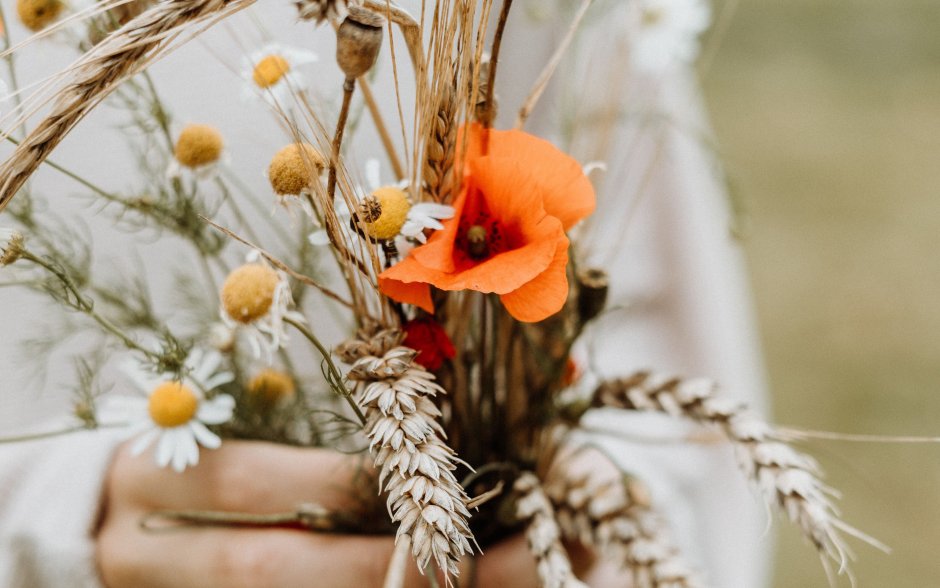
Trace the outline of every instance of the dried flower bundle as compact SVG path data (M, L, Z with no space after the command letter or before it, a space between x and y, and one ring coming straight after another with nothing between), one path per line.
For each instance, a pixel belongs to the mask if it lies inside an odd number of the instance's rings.
M240 148L225 129L202 123L176 127L145 68L183 41L251 4L251 0L170 0L150 6L107 1L87 12L78 61L15 110L5 136L18 146L0 168L0 203L17 229L0 229L0 263L36 273L28 283L83 318L87 327L126 351L145 396L115 407L100 398L90 359L83 360L75 414L87 428L115 419L138 426L135 450L145 453L155 441L155 462L181 471L198 463L200 453L234 437L371 452L378 479L365 481L386 507L389 519L360 530L393 531L422 571L438 570L450 583L459 573L458 563L510 534L525 532L543 586L580 587L564 544L579 542L622 564L636 587L679 588L697 586L648 503L624 481L598 483L566 474L564 453L576 445L581 416L590 407L659 412L719 427L740 452L745 472L823 553L845 568L849 554L841 533L867 538L839 520L813 461L791 450L770 427L718 398L710 384L639 375L602 384L587 403L575 393L582 367L573 362L572 350L593 322L605 320L609 291L608 269L584 265L581 222L593 213L598 199L585 165L547 140L521 130L593 4L585 0L521 110L516 130L496 129L497 72L512 1L442 0L416 18L387 0L299 0L300 26L335 38L337 85L327 101L316 100L302 70L319 59L308 50L270 43L247 56L240 75L256 107L273 111L285 135L274 156L252 164L270 185L266 201L245 188L226 162ZM143 278L108 285L91 279L90 243L39 212L28 180L44 161L77 180L123 229L165 231L187 242L200 260L181 283L209 283L184 293L194 331L172 329ZM128 108L140 141L141 163L142 189L129 195L103 188L48 159L67 134L103 100ZM635 56L648 74L655 43L667 43L669 63L692 60L706 14L694 0L690 14L643 18L630 11ZM370 123L395 181L382 183L381 162L360 162L353 130ZM55 3L39 22L34 11L20 18L32 29L56 30L64 26ZM392 63L391 87L373 92L371 71ZM379 97L395 102L402 128L390 130ZM51 110L20 140L14 134L49 102ZM337 324L352 325L335 348L322 334ZM411 65L407 75L393 53L402 38ZM414 85L414 103L403 104L401 86ZM348 516L341 523L309 525L319 530L348 528Z

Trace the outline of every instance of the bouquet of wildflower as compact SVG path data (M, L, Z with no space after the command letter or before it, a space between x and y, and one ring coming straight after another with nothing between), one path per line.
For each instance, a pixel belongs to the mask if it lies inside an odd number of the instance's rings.
M41 37L57 36L81 51L74 64L30 95L13 85L15 109L4 117L4 137L16 147L0 168L0 210L4 209L0 264L23 274L23 282L88 320L71 322L72 329L92 328L129 352L127 372L143 393L133 398L101 399L94 353L81 361L75 414L86 428L122 423L133 428L133 452L151 452L157 464L182 471L230 437L367 451L377 474L367 478L361 513L299 512L293 520L314 529L396 533L398 552L388 575L393 586L410 554L422 570L437 569L448 579L458 576L458 560L511 533L525 532L543 586L579 586L564 545L581 542L625 566L639 586L672 587L702 585L678 556L643 484L627 473L605 481L574 473L581 419L591 408L657 412L713 428L737 449L743 471L770 503L796 524L819 552L845 570L848 556L843 534L865 537L840 520L812 459L791 449L782 434L730 400L708 380L678 378L645 371L613 381L594 381L572 357L572 349L593 322L604 320L609 285L605 268L584 266L578 251L597 201L588 166L523 128L581 24L595 6L588 0L563 14L569 30L541 72L512 129L494 128L500 51L513 1L440 0L413 16L390 0L298 0L296 9L311 34L336 36L336 65L343 79L334 104L313 99L302 71L317 55L273 43L247 56L242 75L250 93L275 114L285 134L285 146L255 167L266 172L278 213L244 185L227 163L231 149L222 131L203 123L176 127L146 68L186 39L252 4L252 0L104 0L81 7L61 0L18 0L18 16ZM181 281L193 285L182 306L196 328L171 328L153 304L144 279L105 284L91 279L88 237L45 210L27 180L44 165L77 180L120 227L174 234L190 246L198 260ZM54 161L54 148L103 101L127 111L143 189L122 193L100 187ZM626 9L636 39L633 55L639 68L692 57L709 12L700 1L634 0ZM344 139L361 125L373 125L393 177L383 179L380 162L360 160ZM396 61L392 86L374 93L372 70L383 51L407 55L408 64ZM383 115L377 97L396 98L404 150ZM237 521L237 513L176 513L189 522ZM343 342L331 346L323 333L337 322L348 325ZM398 89L406 75L414 88L413 102ZM26 132L27 118L47 105L40 121ZM20 51L5 38L7 63Z

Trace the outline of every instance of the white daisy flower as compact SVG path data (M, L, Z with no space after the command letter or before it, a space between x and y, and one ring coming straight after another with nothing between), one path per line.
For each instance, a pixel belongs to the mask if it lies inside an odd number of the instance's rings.
M285 318L300 322L305 322L303 315L290 309L293 303L289 282L285 274L258 260L247 263L231 272L223 285L221 293L221 313L223 324L247 334L255 358L263 358L269 364L273 362L273 354L287 342Z
M252 97L262 96L271 106L286 108L290 104L292 94L306 89L306 79L297 69L301 66L318 61L318 56L312 52L276 44L269 44L252 53L247 59L243 60L242 77L246 83L246 95Z
M202 124L188 124L179 133L174 149L173 157L167 169L167 177L172 178L180 178L186 176L190 176L198 180L210 180L215 178L219 175L222 165L228 162L228 155L225 149L222 135L214 126Z
M380 164L377 159L368 159L364 167L364 174L369 196L359 198L357 205L363 215L363 228L370 237L381 240L395 239L402 237L424 243L426 242L425 229L440 230L443 226L440 221L452 218L455 212L451 206L434 203L424 203L412 204L405 190L408 185L406 179L400 183L382 186ZM337 198L334 209L342 227L348 226L351 214L344 198ZM315 245L329 245L329 239L324 228L309 235L310 242Z
M0 267L11 265L20 258L25 241L24 235L15 229L0 227Z
M632 34L631 60L637 68L646 72L656 72L678 65L693 63L700 53L699 35L709 27L711 20L711 11L708 0L634 0L630 5L629 11Z
M148 396L114 398L103 411L103 420L121 420L131 423L132 435L140 435L131 446L132 455L140 455L156 441L155 462L160 467L172 466L176 472L182 472L187 467L197 465L199 458L199 445L209 449L217 449L221 444L220 437L208 429L206 425L219 425L231 419L235 404L234 398L224 393L207 399L206 394L234 379L233 373L219 370L223 359L217 352L194 349L185 362L186 373L180 382L171 375L157 375L144 371L137 362L126 366L125 372Z
M79 48L90 40L94 43L102 38L111 27L106 27L116 15L116 10L104 12L95 0L16 0L16 10L20 23L30 31L37 34L41 33L55 42Z

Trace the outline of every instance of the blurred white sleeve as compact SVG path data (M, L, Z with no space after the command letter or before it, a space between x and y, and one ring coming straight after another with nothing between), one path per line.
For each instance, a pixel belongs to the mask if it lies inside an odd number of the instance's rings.
M646 369L682 376L704 376L719 382L729 396L746 402L759 412L766 412L766 386L742 254L732 234L732 220L721 170L709 144L711 139L694 74L687 66L654 75L636 73L630 68L623 20L626 3L598 0L556 78L527 125L528 130L551 139L582 162L603 161L608 171L591 176L598 190L598 210L576 238L580 264L607 269L612 283L607 313L589 333L580 352L599 378L615 377ZM667 515L686 561L702 572L707 585L723 588L755 588L768 585L771 542L766 535L766 516L726 444L695 444L684 439L695 428L658 415L625 414L621 411L597 411L588 415L587 424L612 432L596 439L623 468L649 484L655 505ZM514 14L516 30L506 37L499 82L501 127L512 125L519 105L567 27L562 9L548 9L542 22ZM563 3L532 0L523 6L559 6Z
M99 514L104 479L114 451L122 437L110 431L88 431L36 441L0 445L0 586L15 588L101 588L95 562L94 533Z

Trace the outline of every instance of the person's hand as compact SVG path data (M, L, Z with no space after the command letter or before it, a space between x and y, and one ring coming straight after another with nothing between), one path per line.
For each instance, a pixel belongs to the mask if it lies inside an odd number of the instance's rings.
M131 456L126 446L117 455L107 477L101 526L97 540L97 559L106 588L180 588L301 587L360 588L381 587L394 546L392 537L335 535L274 528L189 527L171 532L150 532L140 529L141 519L154 510L206 510L264 514L294 511L301 503L313 503L338 511L355 506L349 488L361 460L327 450L294 448L265 443L228 441L219 450L202 452L199 465L181 474L157 468L149 458ZM487 549L485 557L477 558L477 586L537 587L533 559L522 537L515 537ZM413 565L409 565L408 588L429 585ZM469 577L469 566L463 565L462 578Z

